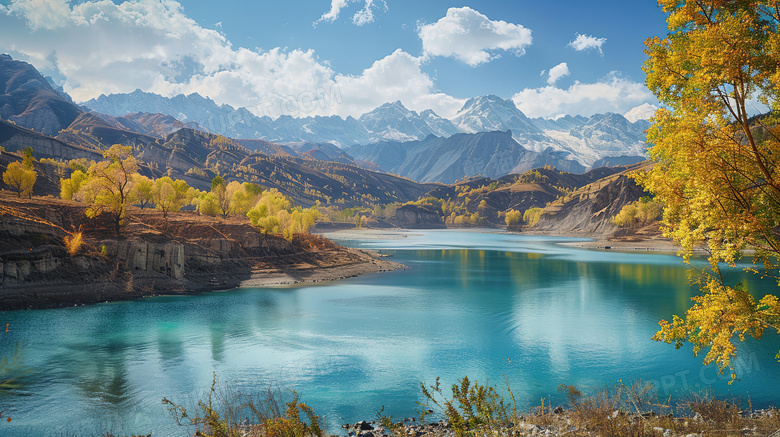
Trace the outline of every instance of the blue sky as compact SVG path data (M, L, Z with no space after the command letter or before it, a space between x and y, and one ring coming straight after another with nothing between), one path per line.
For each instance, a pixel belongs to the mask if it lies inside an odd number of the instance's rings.
M126 1L2 0L0 5L0 51L28 61L57 80L79 102L104 94L141 89L165 95L196 92L232 106L243 106L261 115L360 115L387 101L401 100L407 107L419 111L429 108L444 116L453 116L468 97L490 94L512 99L529 116L554 117L564 113L588 115L608 111L623 113L644 103L657 103L643 85L643 40L665 32L664 15L654 1L509 1L311 0L289 1L227 0L130 0Z

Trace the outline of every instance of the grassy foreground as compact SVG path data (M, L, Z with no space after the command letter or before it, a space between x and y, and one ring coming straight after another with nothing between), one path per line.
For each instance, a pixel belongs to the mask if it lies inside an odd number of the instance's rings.
M567 407L546 405L542 398L540 405L520 412L510 387L506 387L507 397L501 395L495 386L483 385L464 377L446 393L438 380L432 385L420 384L426 402L418 402L418 418L395 421L380 409L372 422L364 421L342 427L349 436L366 437L395 436L401 437L480 436L579 436L630 437L647 436L662 437L685 436L780 436L780 409L753 410L749 402L745 406L739 401L719 400L707 395L698 395L675 403L661 402L654 396L652 384L639 382L627 385L622 383L592 395L584 395L576 387L563 385L558 388L570 399ZM320 419L309 406L299 400L296 392L268 391L259 395L244 395L219 382L215 376L207 398L189 409L166 399L162 401L168 408L174 420L196 436L211 437L301 437L326 435L320 424Z

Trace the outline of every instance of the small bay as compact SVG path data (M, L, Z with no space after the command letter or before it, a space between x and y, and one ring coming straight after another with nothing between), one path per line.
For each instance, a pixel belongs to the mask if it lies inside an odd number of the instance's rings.
M409 269L368 275L327 284L265 289L241 289L190 296L165 297L50 310L0 312L0 322L11 327L0 339L2 351L22 350L12 387L0 390L0 410L13 421L1 425L0 434L23 436L152 433L156 436L191 435L191 430L176 426L161 403L163 397L191 406L203 397L214 376L246 393L261 392L270 387L294 390L326 420L330 432L339 432L342 423L373 419L380 408L397 419L413 416L421 398L420 383L433 384L438 376L446 387L463 376L504 387L507 380L522 410L547 402L565 406L565 398L556 388L561 384L573 384L586 393L639 379L653 382L661 399L681 399L707 389L724 398L738 397L756 407L779 406L780 366L774 358L780 347L778 335L768 334L759 342L750 339L739 346L738 380L729 386L727 377L692 355L690 347L680 349L650 340L661 319L684 313L697 289L689 284L688 267L676 255L584 250L576 247L577 240L509 234L450 231L389 232L374 238L343 241L346 245L378 250ZM736 269L728 270L728 282L746 282L751 289L776 286L771 280L760 284L755 276Z

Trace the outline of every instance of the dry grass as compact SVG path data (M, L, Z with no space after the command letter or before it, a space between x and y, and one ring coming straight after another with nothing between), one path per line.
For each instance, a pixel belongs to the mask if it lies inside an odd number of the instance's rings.
M287 397L281 390L268 390L264 393L257 395L247 395L237 391L229 385L220 383L215 375L206 399L198 401L197 406L188 410L183 406L164 398L162 402L168 409L175 421L181 426L195 429L194 435L201 437L320 437L325 435L319 425L319 418L309 406L299 401L296 393L291 391Z
M75 256L79 251L83 243L83 235L81 231L68 235L66 235L63 239L65 246L67 251L70 256Z

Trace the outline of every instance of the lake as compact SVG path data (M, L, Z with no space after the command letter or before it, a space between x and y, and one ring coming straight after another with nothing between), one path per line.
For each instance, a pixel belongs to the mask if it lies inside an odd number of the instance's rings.
M331 432L339 432L342 423L373 419L381 407L396 419L414 416L422 382L432 385L438 376L446 387L464 376L503 387L505 376L522 410L545 403L566 405L558 384L574 384L585 393L639 379L654 382L660 398L680 398L708 389L722 397L749 398L755 407L780 406L780 366L774 358L780 346L777 335L740 344L739 381L728 386L728 378L684 349L650 340L660 319L685 312L696 290L688 284L688 267L675 255L591 251L559 244L577 240L509 234L445 230L387 234L385 238L345 241L347 245L379 250L409 269L359 277L323 285L261 289L247 289L49 310L0 312L0 322L12 328L0 336L0 350L7 354L19 344L22 364L14 369L15 387L0 390L0 410L13 421L0 423L0 435L16 436L130 434L185 436L193 431L176 426L161 403L162 397L190 405L204 394L216 372L220 380L245 392L261 392L270 387L294 390L325 419ZM727 273L730 282L746 281L754 288L761 286L753 276L736 269Z

